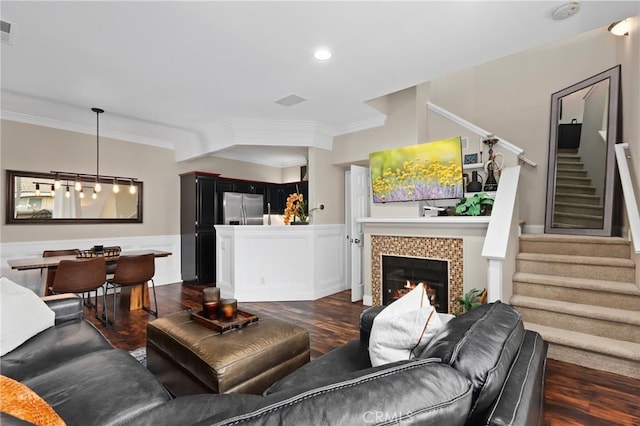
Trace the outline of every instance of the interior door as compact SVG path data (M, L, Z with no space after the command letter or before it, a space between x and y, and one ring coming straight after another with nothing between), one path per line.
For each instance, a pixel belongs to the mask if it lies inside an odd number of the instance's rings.
M363 265L363 242L364 238L363 225L355 219L369 216L369 205L370 201L369 190L369 183L370 177L368 168L352 165L350 169L348 186L350 195L349 206L349 215L348 232L350 251L350 278L351 296L352 302L362 300L364 292Z

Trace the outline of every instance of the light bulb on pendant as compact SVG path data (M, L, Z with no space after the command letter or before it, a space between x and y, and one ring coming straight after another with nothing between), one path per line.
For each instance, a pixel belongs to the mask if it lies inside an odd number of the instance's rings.
M77 176L74 186L74 187L76 191L80 191L82 188L82 186L79 179L79 176Z
M97 193L101 192L102 188L101 187L100 181L99 183L98 178L96 178L96 182L94 188L94 192Z
M93 200L97 199L97 192L95 188L94 189L94 190L92 194L92 199L95 199Z
M54 197L55 197L55 184L51 185L51 196Z
M66 190L65 195L66 198L70 198L70 191L69 186L66 186Z
M84 199L85 196L83 188L81 188L79 192L79 197L80 199Z
M54 188L57 189L61 188L61 183L59 177L60 176L56 174L55 180L54 183Z
M40 196L41 192L40 194L40 187L39 183L36 183L35 186L35 194L36 196Z
M117 179L114 179L113 184L113 193L119 193L120 189L118 184L116 180Z
M132 179L130 182L129 190L130 194L135 194L136 192L136 185L135 187L134 183Z

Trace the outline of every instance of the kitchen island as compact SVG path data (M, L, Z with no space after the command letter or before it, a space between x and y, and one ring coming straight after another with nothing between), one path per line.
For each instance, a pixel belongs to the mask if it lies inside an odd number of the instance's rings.
M328 225L271 226L267 225L215 225L216 233L216 284L221 290L222 297L235 298L241 302L315 300L348 289L345 270L345 226L340 224Z

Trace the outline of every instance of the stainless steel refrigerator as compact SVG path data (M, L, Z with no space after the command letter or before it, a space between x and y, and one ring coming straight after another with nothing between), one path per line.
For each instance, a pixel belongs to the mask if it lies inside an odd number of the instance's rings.
M228 225L263 225L263 194L248 194L229 192L223 193L223 224Z

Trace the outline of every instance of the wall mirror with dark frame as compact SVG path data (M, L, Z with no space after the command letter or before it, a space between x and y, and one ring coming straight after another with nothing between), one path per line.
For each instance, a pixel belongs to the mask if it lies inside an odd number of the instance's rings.
M85 177L59 176L60 187L55 187L56 175L51 173L32 172L8 170L6 174L7 187L6 194L6 224L46 224L129 223L143 223L143 184L139 181L115 181L109 178L101 178L97 181L94 177ZM80 181L80 191L75 188L76 180ZM96 191L96 182L99 182L100 191ZM113 190L117 182L118 190Z
M619 65L552 94L545 227L545 233L604 236L611 236L613 230L615 195L615 157L614 146L618 139L619 131L620 79L621 69Z

